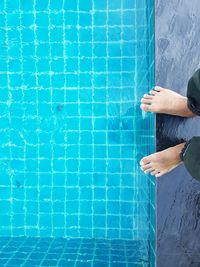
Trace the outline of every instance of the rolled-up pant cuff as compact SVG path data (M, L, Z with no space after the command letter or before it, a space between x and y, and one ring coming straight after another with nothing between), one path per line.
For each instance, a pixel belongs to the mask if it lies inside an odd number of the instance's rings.
M194 114L199 115L200 115L200 69L198 69L193 75L188 82L187 93L188 102L187 103L188 107Z
M196 107L193 100L188 98L187 105L190 110L191 111L196 115L200 116L200 110L197 108Z
M186 168L193 178L194 178L200 182L200 137L196 136L195 136L187 142L186 143L180 154L180 157L182 161L183 161Z

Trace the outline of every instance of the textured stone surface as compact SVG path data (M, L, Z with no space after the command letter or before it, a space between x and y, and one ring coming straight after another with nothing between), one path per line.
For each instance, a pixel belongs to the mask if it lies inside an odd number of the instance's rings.
M170 173L162 177L157 180L157 267L200 267L200 183L193 179L188 173L184 166L180 166ZM168 88L172 89L186 96L187 82L196 69L200 68L200 4L199 0L168 0L155 0L156 30L156 84ZM200 135L200 118L187 119L163 115L157 116L157 149L161 150L167 147L174 145L190 138L195 135Z

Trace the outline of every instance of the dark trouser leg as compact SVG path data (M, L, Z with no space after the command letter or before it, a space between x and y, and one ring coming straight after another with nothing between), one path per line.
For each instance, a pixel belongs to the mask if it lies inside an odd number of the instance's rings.
M200 137L195 136L190 140L187 142L180 155L181 159L184 163L188 171L191 175L194 178L200 182Z
M188 103L188 107L194 114L199 115L200 115L200 69L198 69L193 75L190 79L188 83L187 93Z

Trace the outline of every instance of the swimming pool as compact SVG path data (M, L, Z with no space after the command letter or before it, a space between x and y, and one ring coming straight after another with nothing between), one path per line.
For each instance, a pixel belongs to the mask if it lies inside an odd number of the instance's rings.
M142 156L154 152L155 125L153 114L142 114L139 107L141 96L154 86L154 10L153 1L141 0L28 0L5 0L0 2L0 115L0 172L0 260L3 266L154 266L155 256L155 220L154 177L144 175L139 169L138 162Z

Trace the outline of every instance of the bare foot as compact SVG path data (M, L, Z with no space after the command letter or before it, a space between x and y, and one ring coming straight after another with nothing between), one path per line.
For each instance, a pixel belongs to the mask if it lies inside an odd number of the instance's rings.
M181 159L180 158L180 154L182 150L186 143L182 143L173 147L171 147L167 149L160 152L157 152L148 156L143 158L140 162L141 168L145 173L151 173L151 175L156 175L154 176L159 177L169 172L182 163Z
M187 97L185 97L171 90L156 86L154 89L150 91L150 94L145 94L141 101L142 104L140 105L141 109L147 112L163 113L167 114L180 116L184 117L188 117L195 116L189 109L187 105Z

